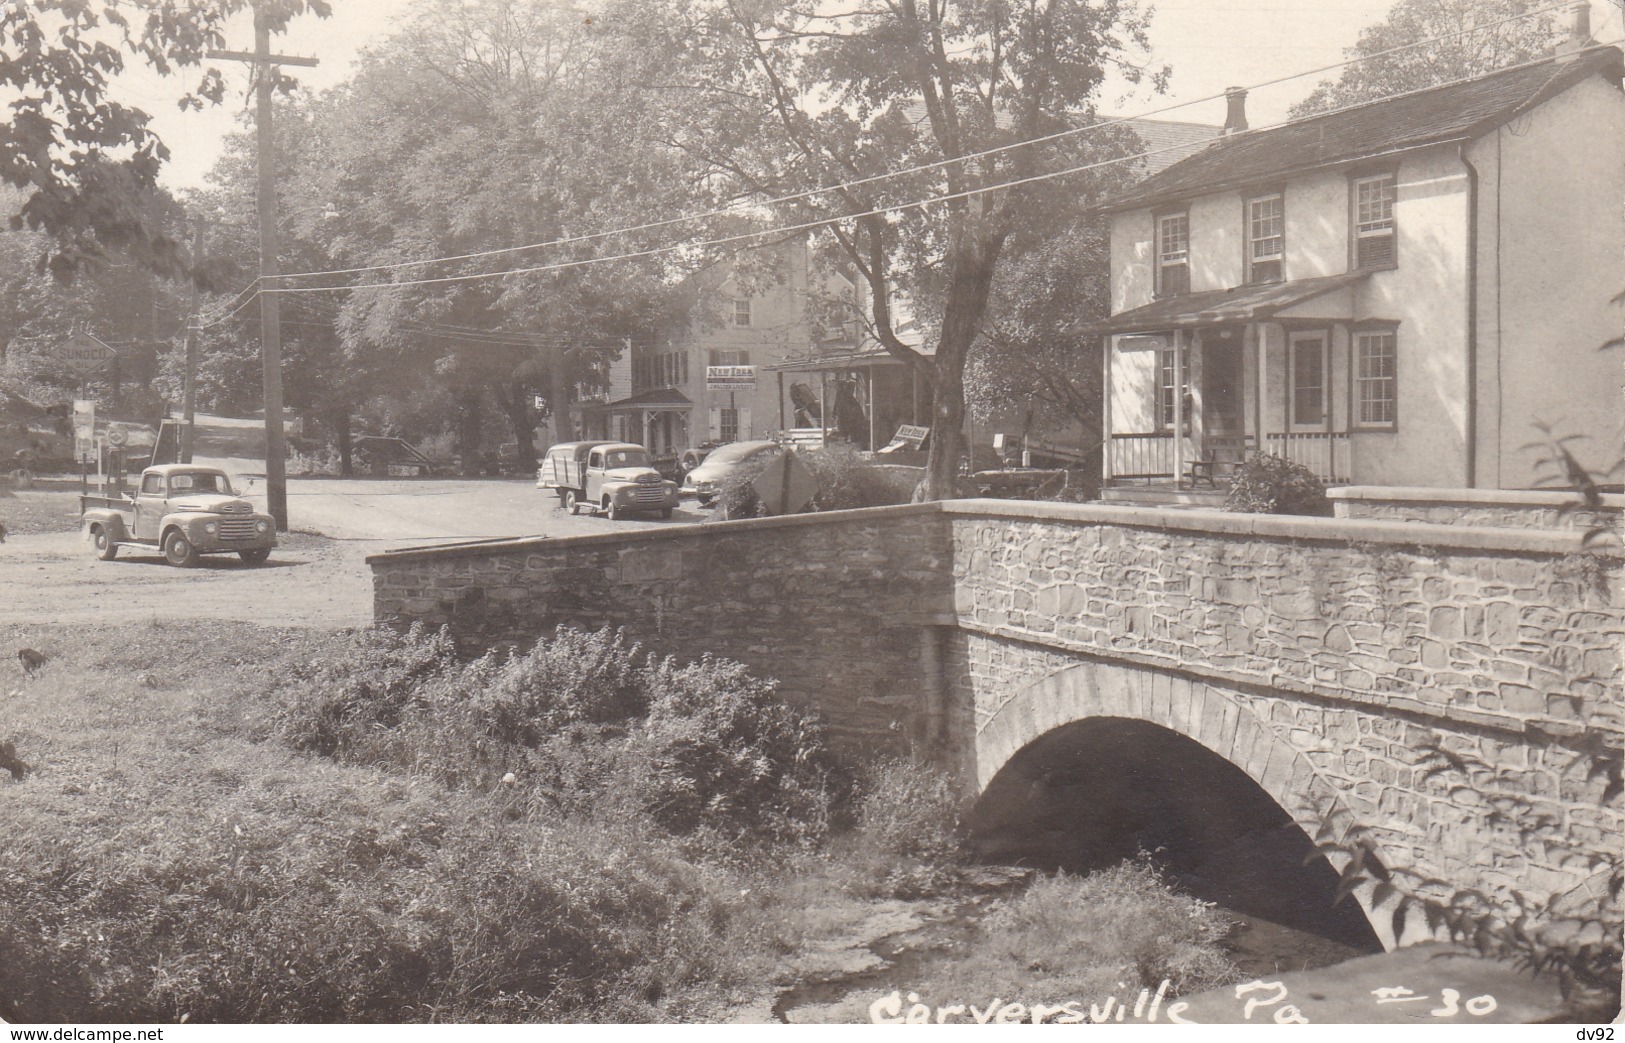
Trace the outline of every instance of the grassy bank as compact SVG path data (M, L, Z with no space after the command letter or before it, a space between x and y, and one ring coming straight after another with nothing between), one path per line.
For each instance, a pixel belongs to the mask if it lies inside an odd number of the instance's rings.
M281 630L245 625L158 622L128 627L13 628L0 647L33 646L51 657L35 679L4 681L0 733L28 767L19 781L0 772L0 1017L18 1021L461 1021L706 1019L771 987L789 955L843 929L868 900L939 893L954 888L954 793L942 778L906 762L867 767L857 779L825 749L817 722L777 702L771 686L730 663L653 661L613 634L563 636L519 657L460 662L439 638ZM1127 950L1206 941L1159 919L1143 940L1081 947L1095 976L1166 964ZM1063 955L1071 930L1103 938L1134 931L1107 918L1058 928L1043 958L1044 973L1085 973ZM1023 933L1054 916L1013 901L1005 953L1039 944ZM1030 958L1011 957L1008 974L1034 973Z

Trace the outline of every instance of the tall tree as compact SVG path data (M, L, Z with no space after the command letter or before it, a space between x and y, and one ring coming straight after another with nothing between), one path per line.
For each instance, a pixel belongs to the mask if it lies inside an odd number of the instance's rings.
M353 352L398 359L424 380L432 374L459 387L466 415L480 387L505 415L522 446L535 428L532 393L544 394L554 414L562 413L575 385L600 370L603 354L655 324L671 304L673 284L696 260L549 268L634 251L657 241L653 232L597 239L600 230L638 224L685 208L692 194L679 166L650 143L653 115L613 88L623 61L585 8L536 0L499 0L460 8L424 2L398 35L374 51L351 84L321 100L313 117L320 142L289 181L309 198L328 200L337 216L320 229L330 259L311 268L364 269L337 276L283 280L289 300L331 302L340 335ZM514 249L561 238L572 242L541 250ZM423 330L469 329L463 341ZM342 293L298 291L331 286L351 287Z
M116 251L144 264L178 272L185 260L179 245L151 223L148 205L167 149L149 127L149 115L114 98L109 80L123 70L127 55L150 64L161 73L202 65L208 49L224 47L223 25L230 14L246 6L247 0L149 0L134 8L120 0L25 0L0 4L0 85L14 95L0 124L0 180L30 192L11 220L12 227L43 230L55 240L48 266L59 279L68 280L82 264ZM275 32L306 9L325 17L330 12L325 0L257 0ZM181 104L195 106L222 100L225 81L212 67Z
M1535 14L1552 5L1544 0L1399 0L1385 20L1363 30L1356 44L1345 51L1345 58L1364 59L1344 68L1336 80L1325 82L1291 110L1292 117L1303 117L1357 103L1479 75L1549 54L1556 38L1559 13ZM1444 37L1425 46L1406 47L1416 41Z
M921 372L933 390L932 439L920 499L954 496L965 416L965 368L973 345L984 330L992 286L1009 237L1053 222L1054 214L1088 206L1110 179L1085 171L1049 181L1028 179L1132 152L1134 138L1108 130L992 153L987 150L1049 135L1093 118L1093 100L1112 64L1138 80L1147 23L1130 0L977 0L865 0L836 7L814 0L664 0L622 5L621 20L642 42L665 41L642 76L652 97L659 97L672 146L688 154L703 174L747 201L862 180L919 164L941 164L916 174L806 195L773 211L780 222L828 221L833 240L865 282L869 324L880 345ZM898 333L907 300L928 330L926 351L915 350ZM934 196L929 206L889 210Z

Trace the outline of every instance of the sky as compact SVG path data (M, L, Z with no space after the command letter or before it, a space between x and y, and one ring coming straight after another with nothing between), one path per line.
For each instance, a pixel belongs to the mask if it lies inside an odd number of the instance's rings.
M1339 62L1364 27L1383 20L1394 0L1159 0L1150 27L1152 65L1171 64L1174 73L1164 96L1120 82L1109 83L1099 103L1100 111L1126 116L1219 94L1228 86L1245 86ZM120 98L153 114L154 126L173 154L162 181L175 191L200 186L221 151L221 138L235 129L247 103L248 72L243 64L222 63L230 92L226 104L196 112L180 112L174 105L198 71L164 79L145 69L128 72L116 85ZM273 39L276 52L319 58L318 68L288 68L309 89L318 90L339 84L349 77L362 50L386 39L411 8L411 0L332 0L333 16L326 20L307 15L294 20L287 34ZM1316 74L1252 92L1247 101L1249 121L1257 127L1284 119L1290 106L1307 95L1324 76ZM1625 34L1619 0L1592 0L1593 35L1612 41ZM1168 112L1158 118L1222 124L1225 102L1220 98ZM247 50L252 48L251 20L245 11L227 30L231 48Z

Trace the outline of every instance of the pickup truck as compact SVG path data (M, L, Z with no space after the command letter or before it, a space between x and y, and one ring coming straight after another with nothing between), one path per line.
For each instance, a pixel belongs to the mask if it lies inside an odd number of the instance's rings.
M100 560L112 560L121 545L161 551L170 564L181 567L195 566L202 554L235 553L250 566L264 563L277 542L273 518L255 512L250 502L235 496L226 473L216 468L179 464L148 467L142 474L137 490L122 497L81 496L82 525Z
M670 518L679 501L677 483L664 479L651 465L645 447L630 443L588 441L558 444L549 449L538 471L537 488L556 490L560 507L568 507L574 515L584 504L589 510L602 511L613 521L635 512L658 512L662 518Z

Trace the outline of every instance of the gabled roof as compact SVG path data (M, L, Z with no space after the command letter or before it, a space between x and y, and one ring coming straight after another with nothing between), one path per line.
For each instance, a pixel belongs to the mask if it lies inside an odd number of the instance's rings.
M1142 307L1118 314L1083 327L1085 331L1097 334L1155 332L1261 319L1325 294L1354 284L1368 277L1369 272L1357 271L1337 275L1277 283L1252 284L1236 288L1183 294L1158 300Z
M1107 203L1106 210L1134 209L1255 184L1322 167L1345 164L1399 150L1446 142L1472 140L1593 75L1602 75L1617 82L1621 74L1621 51L1615 47L1597 47L1563 59L1556 57L1453 84L1421 90L1266 129L1242 132L1219 139L1194 155L1142 181Z

